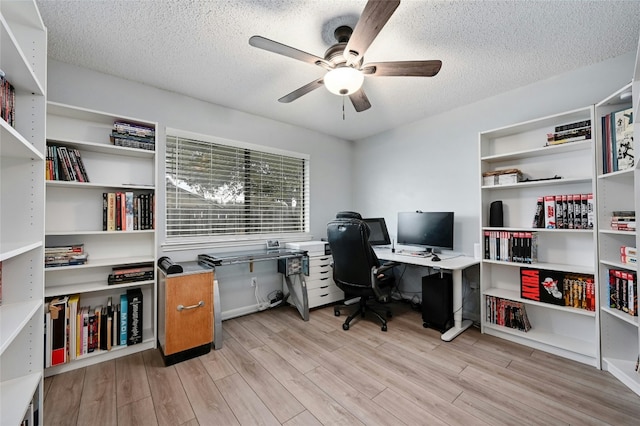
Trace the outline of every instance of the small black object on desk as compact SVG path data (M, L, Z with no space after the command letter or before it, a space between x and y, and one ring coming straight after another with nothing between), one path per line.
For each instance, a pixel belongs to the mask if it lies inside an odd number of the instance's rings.
M435 254L433 254L431 258L431 262L432 261L436 262L441 261L441 258L439 257Z

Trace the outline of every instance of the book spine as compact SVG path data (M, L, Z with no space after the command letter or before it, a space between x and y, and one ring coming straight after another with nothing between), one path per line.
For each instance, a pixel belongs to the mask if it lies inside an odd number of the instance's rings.
M128 289L127 292L128 307L127 332L127 344L130 345L142 343L142 313L143 309L142 298L142 293L140 289Z
M119 328L120 336L120 345L127 345L128 315L128 299L126 294L122 294L120 301L120 330Z
M134 221L133 210L134 196L133 192L129 191L125 193L125 209L126 225L125 229L128 231L134 231Z

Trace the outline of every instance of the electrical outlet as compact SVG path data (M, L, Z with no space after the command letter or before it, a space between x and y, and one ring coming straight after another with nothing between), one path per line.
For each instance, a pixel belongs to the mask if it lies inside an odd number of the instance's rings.
M251 286L254 287L257 285L257 277L251 277Z

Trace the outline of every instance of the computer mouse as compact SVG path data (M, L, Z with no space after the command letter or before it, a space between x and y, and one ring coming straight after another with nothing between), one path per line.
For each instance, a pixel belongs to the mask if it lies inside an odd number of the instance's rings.
M441 261L441 257L440 259L437 255L433 255L431 259L431 261L432 261L436 262Z

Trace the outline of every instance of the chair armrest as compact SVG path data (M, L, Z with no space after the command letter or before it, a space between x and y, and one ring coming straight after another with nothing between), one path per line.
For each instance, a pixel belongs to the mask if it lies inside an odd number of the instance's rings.
M389 270L398 265L398 262L390 262L385 264L378 267L372 267L371 272L371 285L374 293L379 302L386 303L390 301L390 293L382 290L380 283L389 280L388 276L386 279L379 276L385 271Z

